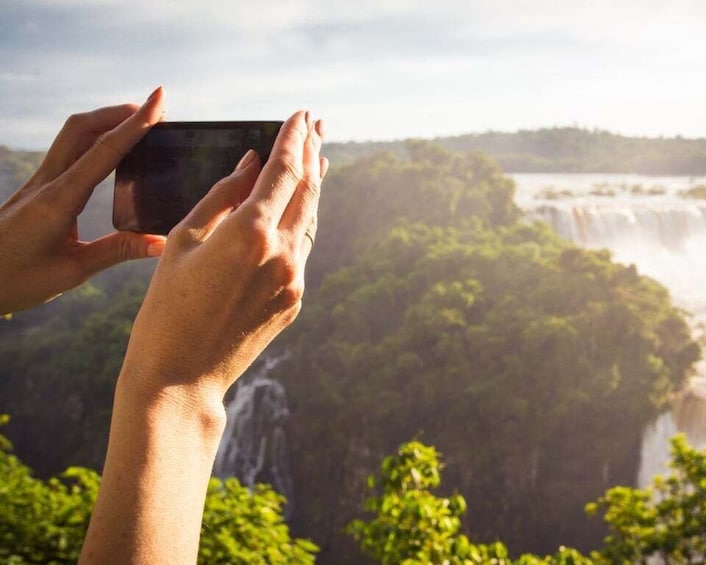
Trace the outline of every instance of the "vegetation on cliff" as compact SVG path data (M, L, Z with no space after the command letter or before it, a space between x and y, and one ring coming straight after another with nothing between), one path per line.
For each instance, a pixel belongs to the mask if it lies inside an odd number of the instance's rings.
M631 484L636 472L640 435L645 423L665 406L670 393L681 385L699 354L682 314L672 306L666 290L631 267L614 264L607 252L583 251L556 237L545 225L525 225L513 201L513 184L495 162L479 152L457 153L422 142L406 144L403 157L387 152L336 167L329 173L322 198L317 243L309 264L305 305L299 321L275 345L288 348L291 356L275 370L287 389L291 412L287 427L296 500L291 524L295 535L312 538L322 549L318 562L342 565L362 562L342 528L358 516L366 481L383 455L416 436L447 453L446 487L473 502L473 514L463 526L463 534L486 543L501 537L512 552L549 553L563 542L584 549L596 546L606 531L596 521L586 522L582 506L616 484ZM0 411L14 414L7 431L22 456L44 477L76 464L99 469L103 459L114 384L132 322L147 283L149 263L123 266L57 301L0 322Z
M293 331L284 336L292 355L276 369L286 386L292 407L290 429L297 496L296 531L316 531L323 546L322 557L346 555L346 543L338 532L357 513L350 502L362 488L377 459L411 437L420 437L448 454L448 484L474 503L475 512L465 527L468 534L483 541L502 537L513 551L545 552L563 542L586 549L600 540L603 528L586 520L582 506L615 483L631 484L636 474L641 429L667 403L670 393L681 386L699 351L680 312L672 307L666 290L631 267L613 263L607 251L585 251L557 238L545 225L524 225L512 203L512 185L493 162L477 153L455 154L433 147L413 145L406 160L387 154L342 167L327 186L307 303Z

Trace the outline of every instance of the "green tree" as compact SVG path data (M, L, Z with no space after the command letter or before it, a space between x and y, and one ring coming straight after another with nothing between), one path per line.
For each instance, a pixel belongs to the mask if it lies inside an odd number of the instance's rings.
M364 509L376 515L369 521L355 520L348 525L347 531L359 541L363 551L384 565L461 564L482 563L509 564L507 549L500 543L485 545L474 545L460 532L461 516L467 511L463 496L455 495L447 498L435 496L431 491L439 487L441 480L439 455L434 448L415 441L401 445L396 452L383 460L380 477L369 477L369 488L381 488L381 494L367 499Z
M604 534L584 516L583 505L617 483L628 481L635 474L640 429L667 405L670 392L680 386L699 352L680 313L671 306L666 290L629 267L613 263L608 252L584 251L558 239L547 227L516 224L491 230L481 225L446 227L404 222L389 230L356 263L329 276L300 317L291 356L277 370L286 381L288 394L296 408L292 430L298 453L319 452L326 445L326 457L304 456L294 462L301 477L322 475L328 494L320 493L321 483L305 502L312 511L302 521L322 520L320 534L333 520L350 521L349 494L339 498L329 520L321 519L325 511L312 505L320 495L327 510L337 490L359 488L381 454L422 431L427 440L449 454L448 477L452 486L474 503L475 511L466 531L487 540L502 534L511 549L524 547L535 552L547 552L563 541L588 548ZM342 471L340 461L350 462Z
M642 137L627 137L604 131L583 129L574 127L556 127L514 132L489 132L434 139L436 143L447 149L460 152L479 150L491 156L508 172L535 172L638 173L652 175L702 175L706 170L706 139L685 139L680 137L651 139ZM327 144L326 151L332 163L346 163L384 151L401 155L409 152L409 141Z
M89 469L73 466L60 476L44 481L33 477L30 469L10 452L12 444L0 434L0 565L27 565L31 564L54 565L75 563L78 559L100 484L100 475ZM282 514L283 498L266 485L259 485L251 492L235 479L211 479L205 504L198 560L199 564L218 565L313 564L318 547L308 540L291 538ZM0 416L0 426L8 421L8 416Z
M358 519L351 522L345 530L359 542L363 552L385 565L591 565L592 561L575 550L562 547L552 556L541 557L530 554L523 555L516 561L511 560L504 543L474 544L460 531L462 515L467 511L463 496L439 497L433 493L441 484L440 471L442 467L439 454L434 447L413 441L401 445L393 455L384 458L379 476L371 476L368 481L370 489L377 489L379 495L368 498L364 508L374 516L368 521Z
M594 515L601 511L612 533L604 539L604 548L592 555L597 563L620 564L647 563L651 556L658 556L668 565L702 563L706 554L706 449L700 451L690 447L683 435L679 435L672 439L672 472L667 478L656 477L651 486L645 489L638 489L620 486L610 489L598 501L587 505L587 513Z
M0 329L0 412L12 413L13 418L7 429L8 436L17 438L18 454L42 477L53 475L73 464L99 469L104 459L113 400L115 381L119 373L134 318L143 299L146 284L139 280L132 280L110 294L95 282L87 283L58 300L33 310L18 313ZM41 313L46 318L37 320Z
M513 204L513 185L493 161L477 153L454 154L422 142L407 144L404 158L384 153L333 170L322 198L320 230L307 281L307 303L295 326L281 338L292 355L275 369L275 376L285 381L292 412L289 439L298 456L292 465L299 496L294 523L315 537L340 558L336 565L352 565L341 529L355 516L352 502L381 457L402 442L423 432L425 439L448 454L447 482L475 504L464 533L484 540L502 536L510 549L523 548L539 553L551 552L561 541L584 548L594 547L605 534L602 525L587 519L582 507L613 485L628 482L636 473L641 429L667 406L671 393L680 387L700 352L681 313L671 305L667 291L653 280L640 276L635 267L615 264L608 252L579 249L556 236L546 225L525 225Z
M11 444L4 436L0 435L0 564L69 564L77 561L96 497L100 480L96 472L76 467L70 468L59 478L54 478L44 481L33 477L29 468L10 452ZM0 424L6 424L8 416L0 416Z
M319 548L309 540L292 538L282 512L284 497L276 493L269 485L259 484L251 491L234 478L222 480L212 478L209 485L205 506L198 560L201 565L270 565L281 564L312 565Z

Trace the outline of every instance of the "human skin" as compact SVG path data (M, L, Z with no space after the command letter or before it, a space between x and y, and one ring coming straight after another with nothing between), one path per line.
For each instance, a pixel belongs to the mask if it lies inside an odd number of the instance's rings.
M308 112L296 112L282 127L267 163L263 168L255 152L248 152L230 176L218 182L194 209L166 238L118 231L94 242L79 241L76 219L98 183L112 171L125 153L162 117L163 93L161 87L141 106L126 104L70 117L35 175L0 208L0 313L14 312L45 301L78 285L102 269L128 259L162 255L136 320L116 387L109 443L101 486L79 563L122 564L175 564L196 562L203 507L211 468L225 424L224 393L276 335L293 321L301 308L305 264L314 241L320 185L329 163L319 155L324 131L323 121L314 121Z
M143 304L136 319L116 389L113 417L102 485L79 563L192 563L196 561L203 506L212 465L225 424L224 393L273 338L292 322L300 310L304 284L304 267L313 242L321 181L328 163L319 156L324 123L312 121L308 112L297 112L283 126L264 169L254 151L246 155L231 176L218 182L194 210L171 232Z
M161 118L162 90L158 88L143 106L128 104L110 107L72 116L66 122L35 174L0 207L0 314L19 311L49 300L66 291L79 285L101 270L127 260L159 255L164 245L164 237L126 232L115 232L92 242L83 242L78 238L77 219L97 185L113 170L123 155Z

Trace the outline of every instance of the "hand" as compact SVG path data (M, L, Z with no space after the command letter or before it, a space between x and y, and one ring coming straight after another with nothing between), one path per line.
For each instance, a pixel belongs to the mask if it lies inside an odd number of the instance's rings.
M161 117L163 91L159 87L141 107L130 104L104 108L70 117L49 150L44 160L33 177L0 207L0 314L21 310L49 300L66 290L76 287L101 270L125 260L159 255L164 245L163 237L122 232L115 232L92 242L83 242L78 239L77 217L84 208L96 185L110 173L121 159Z
M256 152L248 152L231 175L217 183L187 217L172 230L133 329L116 390L109 443L101 487L82 552L80 564L161 563L195 563L206 490L216 451L225 425L224 392L264 348L296 316L301 306L304 267L313 243L321 180L329 163L319 155L324 124L310 120L307 113L298 112L283 125L268 162L261 170Z
M278 333L293 321L300 309L304 283L304 267L313 243L321 182L329 163L319 155L324 127L322 121L312 122L308 113L300 112L292 116L282 127L267 163L262 170L256 152L248 152L231 175L216 184L198 205L169 235L166 247L134 325L119 384L152 396L178 390L198 394L203 390L222 407L222 399L226 390Z

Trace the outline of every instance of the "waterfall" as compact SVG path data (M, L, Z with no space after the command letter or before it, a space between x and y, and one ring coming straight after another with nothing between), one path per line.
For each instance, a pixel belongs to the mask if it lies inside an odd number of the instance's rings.
M653 478L657 475L667 476L669 472L668 462L670 458L670 451L669 440L679 432L684 433L694 448L701 449L706 446L706 389L706 380L702 377L695 377L692 381L691 386L676 397L673 403L673 409L669 412L663 413L648 426L643 436L640 465L637 482L638 487L643 488L651 484Z
M702 333L706 323L706 291L702 282L706 279L706 201L684 198L682 192L696 185L706 185L705 178L692 179L685 177L654 178L624 175L514 175L517 188L516 202L524 211L528 221L544 221L550 224L558 234L586 248L608 248L617 262L636 265L640 272L657 280L668 288L675 304L689 313L695 333ZM667 473L670 456L669 439L678 432L684 432L691 445L698 448L706 446L706 363L701 362L688 387L674 399L672 410L661 415L644 430L637 484L642 487L650 484L654 475Z
M582 200L553 203L543 203L526 211L526 219L546 221L562 236L584 247L610 249L616 261L636 265L641 273L656 279L667 286L676 304L706 321L706 293L700 283L706 278L706 202L681 199L670 200L638 198L631 200L588 202Z
M245 375L236 383L235 393L227 406L227 423L214 463L213 474L221 478L235 476L245 485L251 488L258 482L271 484L278 492L287 498L285 517L292 513L293 487L286 436L283 426L289 414L285 390L282 384L267 375L284 359L284 355L264 357L259 370Z

